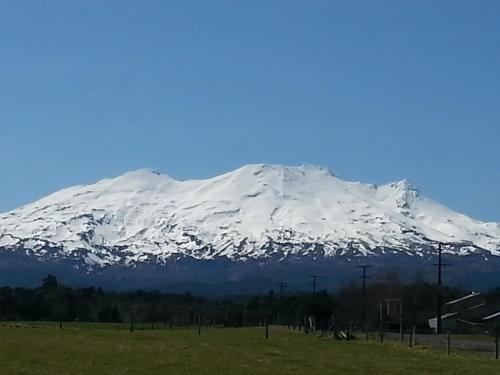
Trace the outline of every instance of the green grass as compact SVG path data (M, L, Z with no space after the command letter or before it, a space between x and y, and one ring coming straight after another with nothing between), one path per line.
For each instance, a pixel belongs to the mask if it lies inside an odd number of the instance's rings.
M194 374L368 374L482 374L500 374L500 364L489 356L464 353L454 353L449 357L443 352L415 348L411 349L396 343L389 342L382 344L372 341L356 341L346 342L275 328L271 328L271 337L265 341L263 328L225 329L203 329L200 337L194 329L139 330L131 334L125 330L125 326L93 324L66 324L64 329L59 329L58 324L40 323L24 323L26 324L0 326L0 374L74 375L123 374Z

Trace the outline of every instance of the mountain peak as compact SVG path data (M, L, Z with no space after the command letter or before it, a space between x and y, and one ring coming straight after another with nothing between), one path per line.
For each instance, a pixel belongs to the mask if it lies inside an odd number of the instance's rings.
M390 187L396 190L398 190L403 192L410 193L413 195L418 196L419 194L419 190L412 184L406 179L401 179L403 180L396 181L389 184Z
M129 177L136 178L147 177L152 175L157 176L161 176L169 178L167 175L155 169L149 168L139 168L141 169L133 170L124 173L120 176L118 177Z
M148 179L161 181L162 180L171 180L169 181L175 180L163 172L158 170L150 168L140 168L142 169L132 170L124 173L114 178L117 180L119 179L124 180L134 180Z
M305 164L298 166L291 166L279 164L266 164L261 163L257 164L248 164L241 167L229 173L246 173L248 172L254 175L269 173L279 173L283 174L288 173L296 174L305 175L313 173L319 173L334 176L328 169L320 166L309 164Z

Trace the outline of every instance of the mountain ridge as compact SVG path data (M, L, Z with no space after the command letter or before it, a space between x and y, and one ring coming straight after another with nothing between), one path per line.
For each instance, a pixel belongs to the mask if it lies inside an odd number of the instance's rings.
M0 215L0 249L4 251L23 251L37 258L67 258L80 260L89 269L116 264L132 265L146 262L160 262L185 257L207 260L222 257L234 261L312 255L331 257L343 255L366 256L395 252L422 257L431 251L436 242L451 243L447 251L459 255L478 253L500 255L500 224L477 221L424 197L405 179L383 185L367 184L342 180L325 168L308 165L297 167L262 164L251 164L209 179L179 181L153 170L141 169L86 185L79 185L61 190L30 204Z

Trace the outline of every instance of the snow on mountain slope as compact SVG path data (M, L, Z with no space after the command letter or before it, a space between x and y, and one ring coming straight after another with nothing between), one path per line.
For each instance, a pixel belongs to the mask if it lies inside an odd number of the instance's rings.
M94 265L148 261L164 261L170 257L189 256L202 259L210 259L221 256L236 260L265 257L309 254L319 250L326 256L343 254L354 249L360 255L372 254L388 249L416 254L438 241L460 244L461 252L466 253L481 249L500 256L500 224L475 221L424 197L405 180L381 186L344 181L324 169L312 166L290 167L275 165L248 165L212 179L179 181L149 170L133 171L113 179L102 180L92 185L71 187L60 191L16 210L0 215L0 249L30 251L36 256L42 256L54 248L60 256L83 257L87 264Z

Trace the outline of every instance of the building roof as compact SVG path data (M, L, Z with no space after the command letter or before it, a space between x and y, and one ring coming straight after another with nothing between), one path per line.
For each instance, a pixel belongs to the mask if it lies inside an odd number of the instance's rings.
M496 312L496 313L490 315L482 318L482 320L492 320L498 318L500 318L500 312Z
M477 293L473 292L470 294L465 296L458 299L453 300L445 303L444 306L449 306L457 303L462 302L471 298L473 298L481 295L481 293Z
M459 313L455 312L451 312L453 313L448 313L441 316L441 319L446 319L457 315Z

